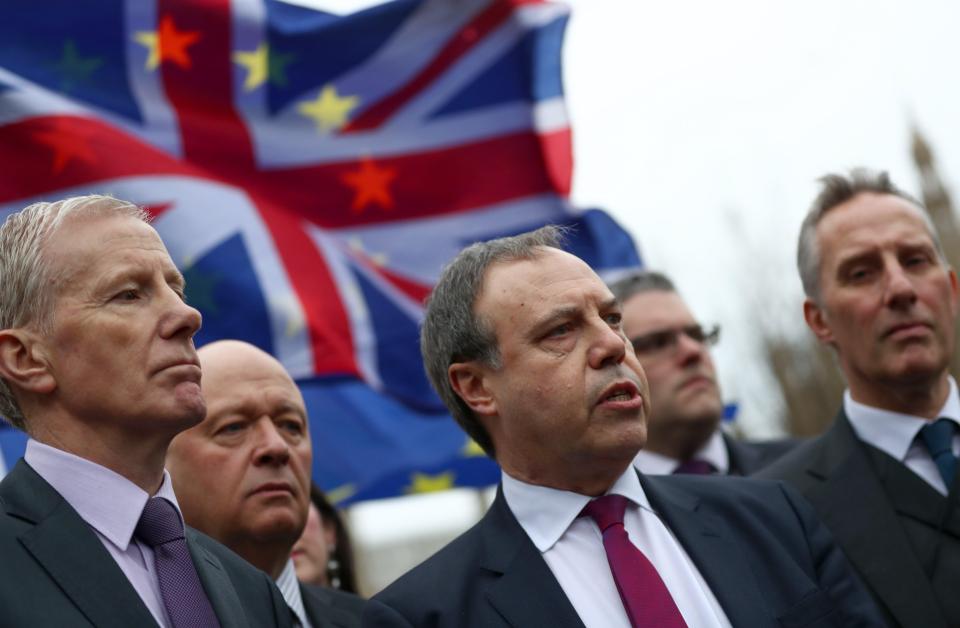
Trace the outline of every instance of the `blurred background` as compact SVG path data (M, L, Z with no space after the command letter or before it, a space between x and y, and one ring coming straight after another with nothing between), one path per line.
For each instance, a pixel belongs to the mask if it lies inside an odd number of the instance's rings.
M385 328L412 347L422 297L440 263L470 238L508 233L527 224L511 204L494 226L466 220L469 229L446 239L444 221L403 224L387 192L394 147L336 144L354 121L346 112L357 103L344 84L374 104L394 77L356 74L341 82L341 58L354 53L355 36L325 43L310 34L352 13L382 4L360 0L285 0L290 6L324 10L315 16L284 10L276 0L237 0L233 3L233 38L225 38L242 55L219 59L221 74L186 96L173 84L187 74L174 67L210 42L189 33L205 33L209 16L168 30L179 43L180 59L166 57L156 7L165 3L116 0L95 8L126 7L124 18L71 32L72 19L51 21L30 2L11 2L13 19L0 20L0 217L43 195L110 191L145 205L194 291L189 300L204 311L205 327L198 342L237 335L237 318L263 303L255 335L246 337L276 354L307 391L314 442L314 478L338 504L352 533L361 592L370 596L478 520L491 500L496 473L436 406L414 364L386 372L400 342L391 346ZM818 433L833 418L843 386L830 354L815 345L799 312L803 300L794 264L796 233L816 190L816 178L857 165L888 170L894 181L927 204L954 267L960 265L960 232L955 219L953 187L960 180L960 90L955 83L960 5L946 0L808 0L804 4L768 0L678 1L569 0L570 16L563 33L563 8L533 7L523 28L550 32L525 51L541 65L530 72L557 70L554 53L562 59L562 91L540 94L527 118L508 122L565 140L566 124L572 129L572 188L555 162L536 175L550 184L529 207L541 222L574 217L583 209L604 209L636 242L643 264L670 274L694 312L705 323L720 323L723 341L714 351L725 399L735 409L727 429L752 439ZM226 92L225 103L258 150L254 167L313 168L332 199L347 180L357 189L349 212L347 199L331 225L294 203L267 208L273 193L296 187L266 180L275 171L258 170L263 188L219 185L235 174L223 161L204 162L209 147L177 136L177 113L189 128L190 107ZM328 261L348 319L341 328L326 329L302 295L303 273ZM300 46L301 60L259 47L264 15L284 25L269 32L271 41ZM0 429L0 469L22 452L23 436ZM482 0L431 2L434 11L456 17L485 3ZM138 156L97 171L112 142L126 142L117 154ZM278 234L294 235L309 263L281 248L274 256L271 242L288 244ZM331 159L356 160L352 180L326 170ZM384 13L398 24L418 3L402 0ZM485 105L486 94L473 93L443 114ZM595 232L590 251L612 246L610 224ZM216 185L191 169L199 144L200 168L210 168ZM223 284L251 266L249 286ZM337 331L361 336L355 347L337 343ZM109 98L96 89L99 76L113 76ZM378 304L393 308L388 324L378 327ZM419 58L414 45L395 49L405 62ZM468 49L476 33L448 28ZM300 60L316 75L297 75ZM149 175L165 175L160 192ZM325 91L334 78L343 93ZM383 477L354 477L376 469ZM90 138L107 143L91 151ZM487 183L477 167L478 188Z
M646 265L669 273L699 318L721 324L724 338L714 352L726 400L738 406L732 429L750 438L817 434L833 416L844 386L830 354L816 345L801 319L802 291L795 267L796 237L820 175L861 165L888 170L896 183L924 201L933 215L955 268L960 264L960 243L951 194L960 172L960 89L953 77L955 60L960 58L960 5L943 0L814 1L795 3L755 0L648 2L572 0L563 53L563 78L574 143L573 204L605 209L635 237ZM357 538L359 570L367 590L377 590L478 519L493 493L459 490L360 504L348 510ZM399 560L395 570L381 558L393 554ZM397 531L383 531L384 520L397 522Z

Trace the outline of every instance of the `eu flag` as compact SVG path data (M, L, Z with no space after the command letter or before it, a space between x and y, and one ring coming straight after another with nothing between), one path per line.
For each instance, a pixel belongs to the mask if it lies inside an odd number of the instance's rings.
M277 356L303 389L311 418L315 480L341 502L496 481L498 469L457 429L428 384L420 362L417 337L425 299L444 262L469 243L557 222L580 225L572 249L600 270L639 263L631 239L601 211L577 212L570 208L571 144L560 73L560 52L568 11L558 4L520 0L399 0L343 17L270 0L44 0L6 0L0 10L0 215L34 202L87 193L109 193L145 206L188 283L188 300L205 315L198 344L224 338L242 338Z

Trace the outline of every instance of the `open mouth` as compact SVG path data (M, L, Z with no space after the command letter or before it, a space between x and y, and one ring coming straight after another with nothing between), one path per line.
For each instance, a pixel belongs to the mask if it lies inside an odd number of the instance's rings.
M598 405L617 408L632 408L643 403L637 385L631 381L627 380L626 381L618 382L607 388L599 397Z

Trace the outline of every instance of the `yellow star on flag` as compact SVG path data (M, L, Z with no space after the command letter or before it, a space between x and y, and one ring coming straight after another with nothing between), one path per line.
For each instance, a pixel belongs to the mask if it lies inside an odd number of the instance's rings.
M256 50L249 52L238 51L233 54L233 61L247 70L247 75L243 87L245 91L252 91L264 83L269 78L269 52L267 44L261 43Z
M160 58L159 43L159 34L155 31L139 31L134 36L135 41L146 47L148 51L148 57L145 66L147 70L155 70L159 65Z
M455 474L451 471L433 475L425 474L414 472L411 477L411 484L405 488L405 493L410 494L415 494L442 491L453 488L455 478Z
M476 457L485 456L486 454L482 448L471 437L461 451L464 457Z
M340 96L334 86L328 85L323 88L315 100L299 103L298 110L301 114L314 120L320 133L325 133L342 128L347 123L350 113L359 105L359 98L355 96Z
M330 503L337 504L351 497L356 494L356 487L352 484L345 484L324 492L325 495Z

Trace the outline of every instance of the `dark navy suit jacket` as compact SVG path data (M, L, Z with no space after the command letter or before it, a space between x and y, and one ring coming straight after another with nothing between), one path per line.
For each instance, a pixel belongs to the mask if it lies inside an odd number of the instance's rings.
M784 480L794 486L808 499L861 576L891 625L909 628L955 628L960 625L960 512L956 494L948 501L900 462L860 441L842 409L831 428L822 435L806 443L760 473L762 477ZM960 480L954 479L953 491L960 490ZM930 573L935 570L939 577L931 581Z
M698 567L733 626L748 628L818 626L884 626L873 602L824 527L818 522L809 504L783 484L742 478L687 476L640 476L648 499ZM583 624L539 552L510 511L501 491L485 517L474 527L369 601L363 617L363 626L411 626L437 628L490 627L506 626L521 627L582 628Z
M356 628L360 626L360 620L363 608L366 601L358 596L339 590L313 585L304 584L300 583L301 596L308 619L315 628L335 627L340 628Z

